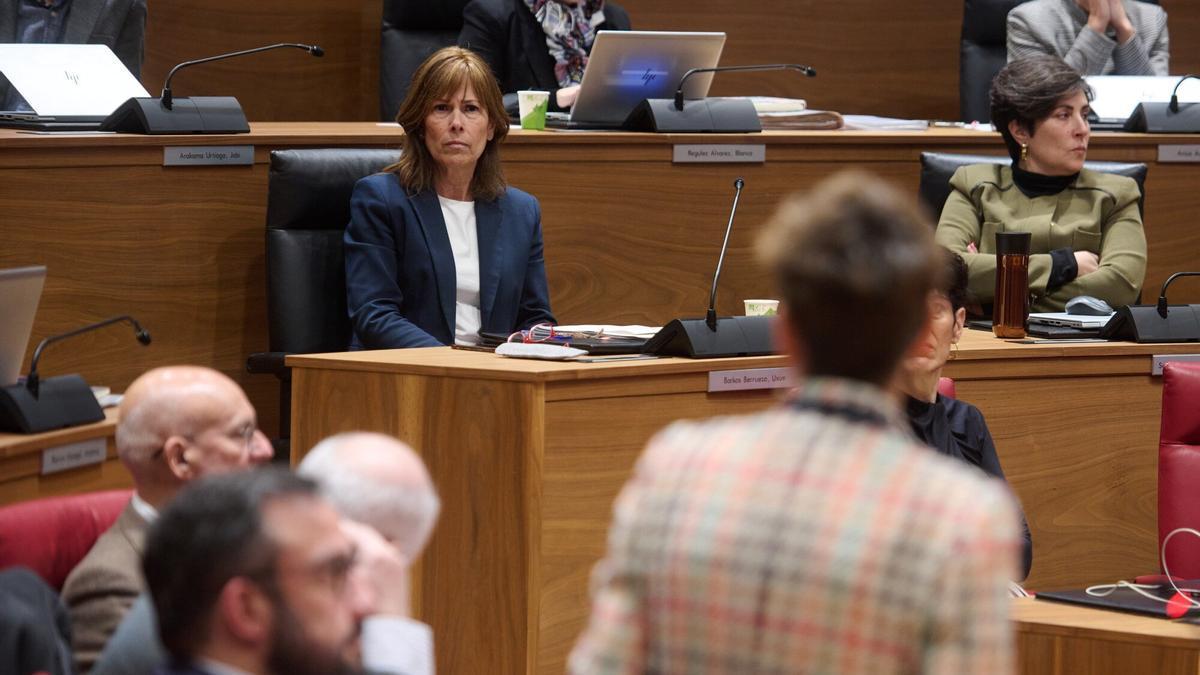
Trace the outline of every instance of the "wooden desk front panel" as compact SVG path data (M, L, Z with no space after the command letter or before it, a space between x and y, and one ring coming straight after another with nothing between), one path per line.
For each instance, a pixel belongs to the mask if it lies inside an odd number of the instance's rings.
M589 587L590 571L605 552L614 499L633 471L634 463L649 439L672 421L756 412L774 403L777 393L769 391L707 394L705 373L672 379L687 380L691 391L669 393L657 391L658 383L628 386L628 394L615 396L605 392L593 399L586 390L586 384L572 388L573 399L549 401L546 406L545 449L542 472L540 563L538 567L539 641L535 664L537 673L565 673L566 657L586 623L590 606ZM557 385L549 385L547 399L553 398Z
M1012 608L1018 654L1018 671L1024 675L1074 675L1078 673L1093 675L1125 675L1130 673L1164 675L1200 675L1200 627L1149 617L1059 603L1023 598L1015 600Z
M1005 343L982 332L967 330L955 360L950 361L944 374L955 379L958 396L983 411L1007 478L1021 500L1033 537L1034 560L1027 586L1036 590L1104 583L1158 571L1157 538L1157 468L1161 407L1161 378L1150 376L1152 354L1195 353L1198 345L1067 344L1026 346Z
M535 614L530 610L539 595L533 570L537 539L538 469L543 451L540 391L534 384L330 370L294 369L292 459L297 460L318 441L334 433L355 430L380 431L398 437L416 449L428 467L442 502L441 516L427 548L413 572L413 613L434 628L437 671L452 673L521 673L536 642Z
M54 496L63 496L101 490L131 488L132 484L131 476L118 459L114 441L116 409L107 409L105 421L73 428L29 435L6 433L0 433L0 506L28 500ZM104 462L43 475L41 471L43 451L49 449L96 438L104 438L106 442L106 455Z

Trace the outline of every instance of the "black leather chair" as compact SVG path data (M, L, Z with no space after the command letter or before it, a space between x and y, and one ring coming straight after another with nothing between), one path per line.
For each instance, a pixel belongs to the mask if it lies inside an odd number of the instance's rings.
M949 180L955 171L961 166L981 163L1007 165L1012 161L1008 155L994 156L923 152L920 157L921 169L919 188L919 196L922 203L930 210L936 221L951 191ZM1090 170L1121 175L1133 178L1137 183L1142 196L1139 200L1139 208L1144 215L1145 182L1148 165L1141 163L1100 162L1085 162L1084 166Z
M406 95L414 71L430 54L443 47L455 44L463 24L463 9L469 0L384 0L380 62L380 114L383 121L394 121L400 103Z
M355 182L398 160L398 150L376 149L299 149L272 151L270 158L266 235L267 297L269 352L252 354L247 361L248 372L274 374L280 381L280 436L274 441L277 457L289 456L291 382L290 371L283 362L287 354L346 351L351 340L351 328L346 307L345 274L342 237L350 216L350 199Z
M1007 15L1011 9L1026 0L965 0L960 45L960 117L965 122L977 121L984 122L990 120L989 92L992 80L1007 61L1006 26Z

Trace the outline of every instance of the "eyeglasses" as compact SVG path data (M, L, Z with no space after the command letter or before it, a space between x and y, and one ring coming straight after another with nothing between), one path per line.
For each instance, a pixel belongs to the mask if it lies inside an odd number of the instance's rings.
M568 342L572 336L563 334L557 333L553 324L547 323L541 323L533 326L527 330L517 331L509 335L507 342L537 343L554 342Z
M229 439L235 442L240 442L242 451L247 454L252 451L255 437L259 430L257 424L249 423L225 435ZM190 444L196 444L196 436L189 434L178 435L183 438ZM164 445L159 447L150 457L153 459L157 458L163 454L165 450L165 442ZM201 433L206 433L210 430Z

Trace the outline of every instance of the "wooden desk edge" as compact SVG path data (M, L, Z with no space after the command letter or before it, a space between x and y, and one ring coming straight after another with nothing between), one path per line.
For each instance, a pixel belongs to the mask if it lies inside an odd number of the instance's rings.
M1011 620L1017 633L1033 634L1090 639L1101 639L1109 641L1138 644L1149 644L1194 650L1200 649L1200 626L1135 614L1031 598L1016 598L1013 603ZM1120 627L1111 627L1116 622Z
M105 420L95 423L35 434L0 433L0 458L6 458L43 450L47 448L94 438L110 436L114 434L117 421L117 408L105 408Z
M716 370L731 370L782 367L788 366L787 356L766 356L706 359L687 359L670 357L661 359L619 361L604 363L583 363L504 358L487 353L456 350L446 347L298 355L287 356L286 363L291 368L403 373L445 377L466 377L506 381L549 382L623 377L632 369L648 375L663 373L680 374L704 373ZM416 362L424 355L437 360L431 363ZM460 362L449 363L447 357Z

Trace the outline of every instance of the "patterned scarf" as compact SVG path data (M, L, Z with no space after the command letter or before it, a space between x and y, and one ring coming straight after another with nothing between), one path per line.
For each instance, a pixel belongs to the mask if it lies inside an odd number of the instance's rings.
M605 21L603 9L604 0L582 0L576 5L568 5L558 0L523 0L540 24L546 36L546 42L550 55L555 61L555 75L560 87L566 87L581 82L598 26Z

